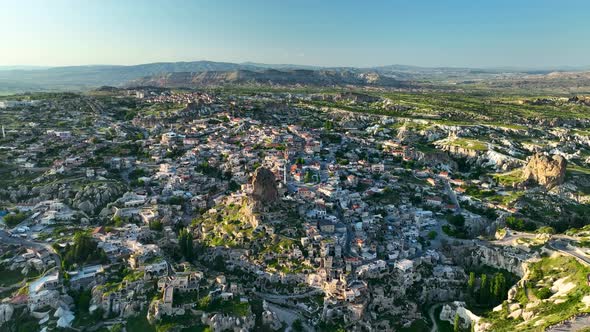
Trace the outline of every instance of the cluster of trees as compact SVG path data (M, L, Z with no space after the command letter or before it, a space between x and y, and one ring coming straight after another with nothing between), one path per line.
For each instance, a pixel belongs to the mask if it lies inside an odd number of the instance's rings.
M121 215L117 215L112 218L112 221L115 227L121 227L128 223L129 221L129 219L125 217L126 218L119 216Z
M149 222L149 226L150 230L158 231L162 231L163 229L163 224L158 220L153 220Z
M461 205L464 209L474 213L477 214L482 215L486 217L491 220L494 220L498 218L498 215L495 209L491 208L477 207L468 203L465 203Z
M86 232L77 232L74 236L74 241L73 245L67 244L63 251L62 262L64 268L68 269L75 264L84 264L92 262L97 262L106 263L108 259L104 251L98 248L95 240Z
M5 215L3 219L6 225L10 227L13 227L17 225L26 219L26 214L22 212L17 211L16 213L12 214Z
M128 176L130 180L136 180L140 178L140 177L144 177L148 175L148 173L143 169L139 168L131 171Z
M194 257L193 235L192 234L187 228L183 228L185 229L180 230L178 238L181 253L184 257L186 260L191 261Z
M314 177L316 174L310 170L307 170L304 176L304 182L307 183L312 183L317 182L314 179Z
M459 214L455 214L447 216L447 220L452 227L448 225L443 225L443 231L450 236L453 236L459 238L468 238L467 230L465 228L465 219L463 215Z
M170 158L172 159L180 157L184 154L184 150L176 148L175 148L168 150L165 155L165 158Z
M460 332L461 330L461 319L459 315L457 313L454 318L453 331L454 332Z
M473 299L480 305L493 306L497 305L503 301L506 297L508 288L506 276L502 273L498 272L493 275L481 274L479 278L477 278L475 272L470 272L468 282L468 289Z
M339 134L330 132L326 132L328 133L324 133L320 134L320 137L322 141L333 144L339 144L342 142L342 138Z
M537 228L535 224L536 223L534 223L530 221L526 221L526 222L522 219L517 218L513 216L508 216L505 221L507 226L512 229L518 231L533 231Z
M208 176L216 178L223 180L229 180L233 177L232 176L231 172L228 171L224 173L219 168L209 165L209 163L205 161L196 166L195 169L198 172L200 172Z
M334 125L333 121L326 121L324 124L324 129L329 130L327 131L331 131L334 127Z
M184 204L184 198L179 196L173 196L168 199L168 204L173 205L180 205Z

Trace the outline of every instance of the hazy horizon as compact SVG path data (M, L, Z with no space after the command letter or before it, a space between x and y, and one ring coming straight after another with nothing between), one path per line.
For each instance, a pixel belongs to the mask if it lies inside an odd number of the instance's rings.
M97 64L112 65L130 65L159 62L194 61L201 58L210 61L240 63L293 64L328 67L370 67L397 64L425 67L514 68L555 68L588 66L587 56L590 46L583 42L590 31L590 22L586 18L590 5L587 1L571 0L565 4L552 1L495 1L491 3L475 3L465 0L447 2L425 1L408 3L404 1L376 1L368 4L352 1L341 1L337 3L302 1L268 2L257 0L247 2L237 1L112 1L81 2L69 0L51 1L33 0L25 2L7 2L0 14L0 26L5 31L4 44L11 46L0 52L0 66L73 66Z
M26 64L0 65L0 71L13 70L42 70L56 68L79 67L121 66L122 67L146 65L162 63L187 63L200 62L223 63L228 63L242 65L276 66L309 67L315 67L320 69L325 68L351 68L366 69L391 66L400 66L421 68L430 69L442 68L461 69L503 70L501 69L513 70L590 70L590 65L565 65L535 66L480 66L476 67L460 66L424 66L402 63L380 64L369 66L327 66L310 64L290 63L266 63L250 61L238 61L234 62L228 61L221 61L205 59L199 60L173 61L158 61L141 63L121 64L100 63L94 64L60 65L50 66L52 65L30 65Z

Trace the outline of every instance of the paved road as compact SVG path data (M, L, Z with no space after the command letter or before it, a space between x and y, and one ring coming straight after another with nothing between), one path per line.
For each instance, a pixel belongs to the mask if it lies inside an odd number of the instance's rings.
M548 328L544 331L549 332L569 332L580 331L590 326L590 315L586 314L587 315L583 315L575 317L574 318Z
M590 259L588 256L584 255L576 250L577 249L571 249L567 247L567 243L562 240L558 239L556 240L552 240L548 242L548 246L552 249L565 254L571 256L575 258L583 264L587 266L590 266Z
M56 267L61 270L61 261L60 257L57 253L52 246L47 243L34 242L29 240L18 237L11 237L5 230L0 230L0 241L5 244L12 244L19 245L36 250L46 249L51 253L56 263Z
M315 295L322 294L324 290L318 289L314 289L314 290L304 293L300 294L288 295L280 295L267 293L255 292L253 293L260 297L264 299L273 300L278 300L299 299L306 298Z
M534 233L519 232L517 231L511 230L507 230L508 233L507 233L505 237L499 240L490 241L491 243L499 245L512 245L514 240L521 238L535 239L538 234Z
M268 309L275 313L281 321L285 322L288 326L286 331L292 331L291 326L296 320L300 320L302 323L304 331L315 331L315 329L307 323L306 318L302 316L297 312L293 310L282 307L272 303L267 302Z
M437 321L435 317L435 312L437 309L439 307L443 305L443 303L437 303L439 304L435 304L429 308L428 313L430 319L432 323L432 325L431 332L438 332L438 327L436 321Z

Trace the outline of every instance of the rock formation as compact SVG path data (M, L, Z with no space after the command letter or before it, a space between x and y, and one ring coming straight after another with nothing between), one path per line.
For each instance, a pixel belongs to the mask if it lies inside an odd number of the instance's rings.
M123 186L118 183L99 183L97 184L90 184L85 186L84 188L77 192L72 202L72 206L83 211L84 212L90 214L95 214L96 210L102 208L109 203L115 200L123 194L124 190Z
M252 196L255 202L259 204L266 205L270 204L274 202L278 199L278 192L275 177L273 173L269 169L262 167L258 167L253 176L252 185L253 187Z
M457 169L457 162L450 158L448 152L435 150L426 152L417 150L411 150L406 153L413 159L417 160L423 163L432 167L440 166L444 169L451 170Z
M404 124L398 129L397 136L398 139L404 142L414 142L418 140L419 140L419 136L416 132L411 129L410 129Z
M563 184L565 177L567 163L566 159L559 155L549 156L538 154L534 154L528 161L523 173L523 181L531 183L536 183L543 186L549 190L559 185Z
M459 316L460 327L465 330L470 328L470 326L473 326L473 330L478 332L482 331L486 331L489 326L489 324L482 322L480 317L476 315L469 310L465 308L465 302L455 301L444 305L439 316L440 320L447 321L453 325L456 314Z
M4 304L0 304L0 326L1 326L6 322L10 321L12 317L14 312L14 308L12 304L6 303L2 303Z
M534 252L527 252L518 248L509 246L502 247L490 246L477 244L473 245L454 246L452 254L447 253L453 260L455 264L466 267L477 266L490 266L499 269L506 270L518 276L522 277L525 273L523 264L527 259L538 257L538 253Z

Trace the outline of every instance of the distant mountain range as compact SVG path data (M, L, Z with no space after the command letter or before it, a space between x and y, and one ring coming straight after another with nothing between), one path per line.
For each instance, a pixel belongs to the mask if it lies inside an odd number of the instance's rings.
M396 65L365 68L339 67L321 67L284 64L273 65L247 62L239 64L235 63L204 61L192 62L165 62L126 66L118 65L104 65L57 67L50 68L25 66L0 66L0 92L84 90L106 85L119 87L133 85L151 84L161 86L195 86L250 83L278 85L308 85L329 86L352 85L365 86L402 87L413 81L431 81L438 82L451 80L455 81L481 79L493 79L503 75L520 76L535 74L541 75L550 73L556 70L481 69L440 67L436 68Z
M347 85L360 86L405 87L409 85L394 78L384 76L374 72L359 72L344 70L327 70L291 69L279 70L275 69L255 70L241 70L221 71L183 72L173 72L150 76L131 81L130 86L188 87L217 86L227 84L263 84L285 86L301 85L318 86L343 86Z

